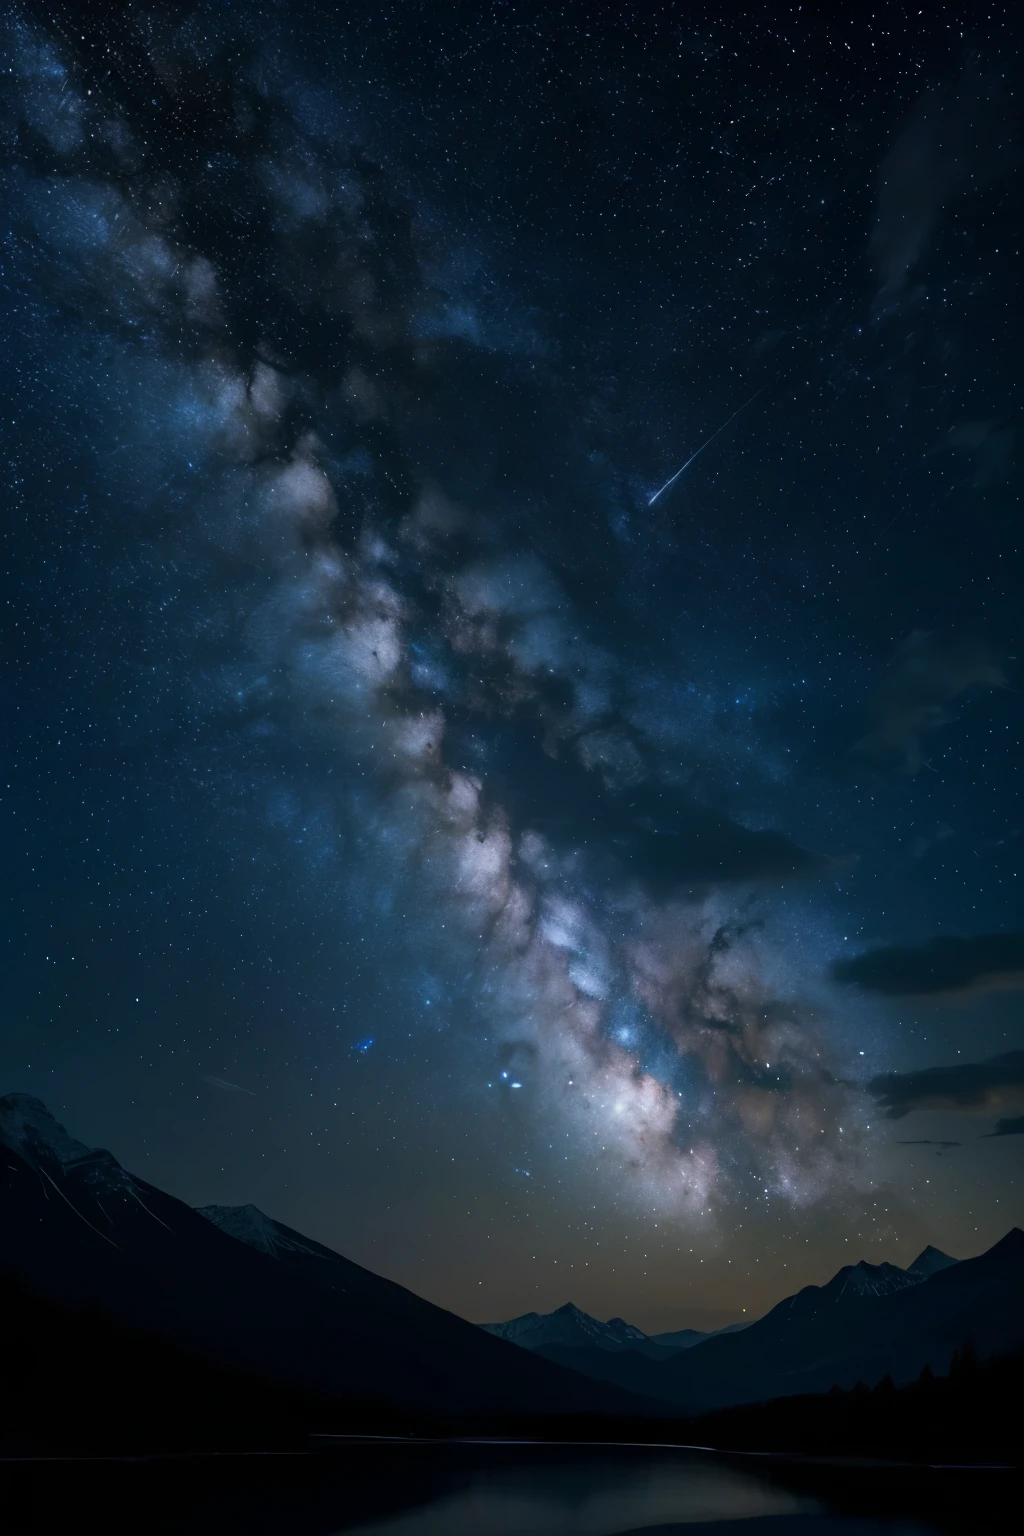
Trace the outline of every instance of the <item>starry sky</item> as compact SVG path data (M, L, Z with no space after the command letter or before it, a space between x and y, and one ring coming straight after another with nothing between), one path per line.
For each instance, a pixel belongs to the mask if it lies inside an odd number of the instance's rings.
M76 3L13 6L2 54L3 775L5 973L0 1088L37 1093L80 1139L109 1147L134 1171L193 1203L249 1202L477 1322L573 1302L651 1329L729 1323L858 1257L909 1263L926 1241L967 1257L1024 1219L1024 913L1022 909L1020 441L1020 30L1009 5L825 7L565 4Z

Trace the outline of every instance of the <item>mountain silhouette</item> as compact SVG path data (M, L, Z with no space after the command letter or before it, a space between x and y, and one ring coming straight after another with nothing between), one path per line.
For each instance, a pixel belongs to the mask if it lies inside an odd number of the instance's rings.
M503 1336L528 1344L547 1359L670 1405L685 1415L788 1395L826 1392L832 1387L850 1388L859 1381L877 1382L889 1373L898 1385L915 1379L925 1366L939 1376L948 1371L953 1354L969 1341L983 1354L1006 1354L1024 1345L1024 1233L1016 1228L983 1255L960 1263L930 1246L905 1270L889 1263L845 1265L825 1286L809 1286L780 1302L762 1318L746 1326L697 1339L665 1359L651 1358L637 1347L616 1349L586 1341L578 1329L579 1343L543 1335L539 1327L518 1327L526 1318L503 1325Z
M120 1324L158 1334L207 1358L324 1395L383 1401L417 1413L458 1414L602 1413L635 1414L650 1406L509 1344L263 1215L255 1207L194 1209L125 1170L107 1150L89 1148L68 1135L37 1098L14 1093L0 1100L0 1181L5 1219L0 1224L0 1268L32 1293L61 1303L97 1308Z
M732 1333L747 1327L747 1323L734 1324L715 1332L701 1332L692 1328L650 1336L618 1316L603 1323L570 1302L552 1312L545 1314L530 1312L504 1322L479 1325L487 1332L550 1358L563 1358L568 1362L576 1357L560 1353L566 1350L598 1350L617 1355L632 1354L661 1362L721 1332ZM632 1361L620 1361L613 1379L624 1382L632 1379L635 1371ZM581 1355L579 1368L587 1370L588 1355ZM639 1379L646 1379L643 1367L638 1367Z
M265 1215L254 1206L192 1208L125 1170L109 1152L75 1141L36 1098L16 1093L0 1100L0 1182L5 1220L0 1225L0 1269L29 1292L67 1306L96 1308L119 1324L162 1336L202 1357L325 1397L378 1401L413 1413L438 1415L685 1414L890 1378L898 1387L927 1369L942 1376L957 1351L996 1356L1024 1346L1024 1233L1016 1228L983 1255L959 1263L930 1246L905 1270L887 1263L846 1265L824 1286L807 1286L750 1325L678 1344L651 1339L619 1317L602 1324L570 1304L549 1315L529 1314L508 1323L477 1327Z

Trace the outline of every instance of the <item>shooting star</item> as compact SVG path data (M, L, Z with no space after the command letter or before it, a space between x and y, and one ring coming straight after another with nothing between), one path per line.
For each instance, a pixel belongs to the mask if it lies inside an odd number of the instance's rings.
M775 381L771 379L757 391L747 400L698 448L675 474L659 489L648 499L648 507L652 506L681 476L700 454L762 393Z

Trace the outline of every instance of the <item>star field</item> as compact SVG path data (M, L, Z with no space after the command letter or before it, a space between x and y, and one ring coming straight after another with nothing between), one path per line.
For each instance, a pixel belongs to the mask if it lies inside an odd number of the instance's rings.
M1019 31L1008 7L942 6L831 17L804 7L546 6L238 7L214 4L21 6L3 52L3 457L6 476L3 783L8 1020L0 1050L6 1085L38 1094L80 1135L195 1204L249 1202L472 1318L490 1318L567 1301L650 1328L714 1325L754 1313L852 1256L905 1262L927 1242L966 1256L1020 1220L1021 1072L1019 381Z

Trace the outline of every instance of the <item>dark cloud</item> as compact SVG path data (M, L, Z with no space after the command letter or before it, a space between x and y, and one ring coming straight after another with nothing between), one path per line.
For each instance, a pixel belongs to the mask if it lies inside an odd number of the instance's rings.
M486 730L478 721L461 733L453 732L448 747L459 767L481 774L486 794L506 809L515 830L539 832L555 849L586 848L590 865L615 881L635 882L650 896L659 900L690 886L779 880L820 875L829 862L775 831L748 829L738 822L698 804L677 788L649 782L611 789L595 769L587 768L572 747L546 751L539 732L526 721Z
M997 1137L1019 1135L1024 1135L1024 1116L1000 1119L991 1135Z
M867 1090L889 1119L899 1119L916 1110L928 1109L991 1113L1001 1107L1024 1100L1024 1051L1014 1051L1001 1054L984 1062L967 1062L910 1072L878 1075L867 1083Z
M932 91L922 97L880 166L878 203L871 241L871 255L883 299L897 295L926 251L946 207L961 197L984 187L1006 172L1014 162L1014 149L1006 128L1007 118L996 81L975 76L962 82L958 90Z
M925 763L921 736L957 718L949 710L950 702L972 689L992 689L1005 686L1006 679L1002 663L990 645L975 637L939 634L920 630L913 632L899 648L889 670L870 695L865 706L870 728L855 746L856 754L880 767L915 774Z
M1013 990L1024 987L1024 932L970 936L939 936L920 946L884 946L835 963L831 971L834 979L883 996L922 996L992 990Z

